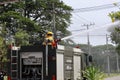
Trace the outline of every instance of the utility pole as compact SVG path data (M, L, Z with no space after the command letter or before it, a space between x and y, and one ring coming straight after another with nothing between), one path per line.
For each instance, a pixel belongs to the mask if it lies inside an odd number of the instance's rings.
M106 46L107 58L107 63L108 75L110 75L110 58L109 53L108 42L108 38L109 38L107 34L106 35Z
M116 55L117 59L116 57L117 67L117 72L119 73L120 72L119 61L119 56L117 51ZM120 5L119 7L118 3L113 3L114 6L118 7L119 11L120 9ZM118 37L119 33L117 31L117 38L119 38L119 35Z
M117 72L119 73L120 72L119 63L119 55L117 51L116 54L117 59L116 57L117 67ZM117 41L119 37L119 33L117 31Z
M53 9L53 28L54 38L56 39L57 38L56 33L56 27L55 14L55 3L52 3Z
M87 34L87 39L88 49L88 53L90 56L91 52L90 45L89 35L89 31ZM92 23L89 23L91 24L84 24L83 26L87 27L87 30L89 30L89 27L96 24Z
M119 65L119 56L117 52L116 55L117 59L116 57L117 67L117 72L119 73L120 72Z

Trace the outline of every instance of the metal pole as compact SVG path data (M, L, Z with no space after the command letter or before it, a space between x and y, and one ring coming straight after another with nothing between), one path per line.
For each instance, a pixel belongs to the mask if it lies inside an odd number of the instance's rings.
M108 54L107 58L108 66L108 75L110 75L110 58Z
M116 55L117 65L117 72L119 72L120 71L119 68L119 56L117 51ZM119 37L119 33L117 31L117 41Z
M108 70L108 75L110 75L110 57L108 51L108 35L106 33L106 46L107 56L107 60L108 66L107 64Z
M55 22L56 24L55 17L55 7L54 3L52 4L53 8L53 27L54 37L56 40L57 35L56 37L56 27Z
M118 52L116 56L117 58L117 72L119 73L120 72L119 65L119 57ZM120 9L120 8L117 3L114 3L114 5L118 7L119 11ZM117 39L119 37L117 32Z
M90 43L89 36L89 32L87 33L87 37L88 49L88 54L87 61L89 62L88 65L91 66L91 63L89 61L89 57L91 54ZM87 30L89 30L89 26L94 25L94 23L89 23L91 24L86 24L82 25L87 27Z
M43 72L43 53L42 55L42 79L40 80L43 80L43 75L44 77Z
M18 49L16 51L17 62L18 62ZM20 70L18 69L18 63L16 67L17 67L17 71ZM18 71L16 76L18 77ZM19 79L19 78L18 78Z
M46 44L46 76L48 76L48 44Z
M88 53L90 56L91 53L90 46L89 33L88 31L87 36L88 48ZM93 24L95 23L91 23L90 24L86 24L82 25L87 27L87 30L89 30L89 26L95 25Z
M89 35L89 31L87 34L87 38L88 46L88 50L89 56L91 54L90 45ZM89 27L87 24L87 29L88 31Z
M89 62L88 64L90 67L91 63L89 61L89 57L91 54L90 43L89 36L89 32L87 32L87 36L88 48L88 62ZM87 29L88 31L89 29L89 25L86 25Z
M22 54L20 54L20 80L22 80Z
M119 57L118 53L116 53L117 55L116 54L117 59L116 57L117 63L117 72L119 72L120 71L119 68Z

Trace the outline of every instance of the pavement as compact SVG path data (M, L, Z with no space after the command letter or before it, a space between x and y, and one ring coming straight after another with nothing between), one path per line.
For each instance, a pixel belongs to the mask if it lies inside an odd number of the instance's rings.
M114 76L116 77L105 78L104 80L120 80L120 76Z

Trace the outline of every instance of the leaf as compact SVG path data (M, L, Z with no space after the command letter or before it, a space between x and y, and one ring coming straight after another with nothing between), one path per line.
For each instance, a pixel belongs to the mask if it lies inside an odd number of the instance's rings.
M87 67L85 71L83 71L84 78L85 76L87 79L88 80L103 80L104 78L104 74L102 72L101 73L99 69L93 66L89 66L88 69Z

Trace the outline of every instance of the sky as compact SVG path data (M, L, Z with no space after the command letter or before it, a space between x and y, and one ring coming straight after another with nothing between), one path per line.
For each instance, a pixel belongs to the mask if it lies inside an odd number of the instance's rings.
M94 23L94 25L89 26L89 29L93 29L97 27L100 27L107 24L111 23L111 20L109 16L108 15L109 13L118 11L119 9L116 5L116 7L105 9L99 10L89 11L83 12L79 11L77 12L73 12L72 15L71 22L72 22L69 27L68 30L72 31L72 33L73 35L83 31L87 29L87 27L83 25L92 24ZM106 27L104 28L103 28L96 30L90 31L92 32L82 34L78 36L76 36L73 38L71 39L74 40L76 43L81 44L86 44L88 43L88 39L87 34L89 34L89 38L90 44L94 46L95 45L102 45L106 44L106 34L108 35L111 33L109 32L108 32ZM62 1L66 4L70 6L74 9L78 9L90 7L99 6L104 5L111 4L115 3L120 2L120 0L60 0ZM111 44L111 41L109 37L108 38L108 43ZM79 31L73 31L75 30L81 30Z

